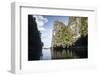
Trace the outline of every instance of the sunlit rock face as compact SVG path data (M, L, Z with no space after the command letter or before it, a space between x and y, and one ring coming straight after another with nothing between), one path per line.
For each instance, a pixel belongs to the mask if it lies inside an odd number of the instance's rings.
M80 17L69 17L69 25L71 29L70 31L72 32L74 36L72 37L75 39L79 38L80 37L80 33L79 30L80 32L81 19Z
M85 37L86 39L88 35L88 25L87 21L88 23L88 18L86 17L71 17L73 16L69 17L68 25L64 25L62 22L56 21L54 22L53 33L52 43L52 47L59 47L66 48L67 46L67 48L71 46L73 46L77 43L74 42L77 42L80 38L81 42L83 38L83 41Z
M52 47L54 47L58 46L58 47L62 45L61 37L63 36L61 36L65 27L65 26L62 22L56 21L55 20L54 25L53 29L54 27L53 32L53 36L52 43Z

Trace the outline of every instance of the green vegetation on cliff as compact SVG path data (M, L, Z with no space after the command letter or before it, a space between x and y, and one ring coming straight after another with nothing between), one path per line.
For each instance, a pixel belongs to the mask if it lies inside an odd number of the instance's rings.
M82 36L86 36L88 33L88 22L87 17L83 17L82 19L81 17L81 21L80 32Z
M55 21L54 23L53 32L52 43L52 47L59 47L66 48L67 46L67 48L73 45L74 45L74 44L81 36L84 37L88 35L88 20L87 22L88 18L86 17L69 17L68 25L66 25L59 21Z

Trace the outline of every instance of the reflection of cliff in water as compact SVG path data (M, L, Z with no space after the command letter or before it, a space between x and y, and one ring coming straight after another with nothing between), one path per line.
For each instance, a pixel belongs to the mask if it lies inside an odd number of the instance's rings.
M73 47L75 48L71 48L67 49L69 48L63 49L64 48L53 49L47 48L49 49L42 49L43 55L41 56L41 60L47 60L60 59L72 59L83 58L87 58L88 55L86 54L88 54L87 49L86 47L76 47L78 48Z
M53 49L51 53L52 53L52 59L69 59L82 58L87 58L87 48L84 48L80 47L82 48L77 48L63 49Z

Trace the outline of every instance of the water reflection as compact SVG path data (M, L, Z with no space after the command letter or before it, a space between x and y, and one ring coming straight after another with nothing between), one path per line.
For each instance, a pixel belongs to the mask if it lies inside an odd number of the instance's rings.
M70 59L83 58L88 58L88 55L87 48L75 48L71 49L44 49L42 50L43 54L43 57L42 55L41 60L45 60L58 59Z
M50 51L52 52L52 59L68 59L81 58L87 58L88 57L87 54L87 48L72 48L74 49L70 48L72 49L62 49L54 50Z
M51 52L50 48L46 49L42 49L42 54L43 54L41 58L41 60L51 60Z

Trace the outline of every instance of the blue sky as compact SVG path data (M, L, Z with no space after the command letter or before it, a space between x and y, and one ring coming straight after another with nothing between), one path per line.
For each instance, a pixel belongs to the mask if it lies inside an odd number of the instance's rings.
M56 21L60 21L63 22L66 26L68 23L68 17L66 16L54 16L40 15L33 15L35 16L32 16L36 18L36 22L37 22L38 29L41 33L41 39L44 44L44 48L48 48L51 47L52 35L53 26L54 22L54 21L58 20Z

